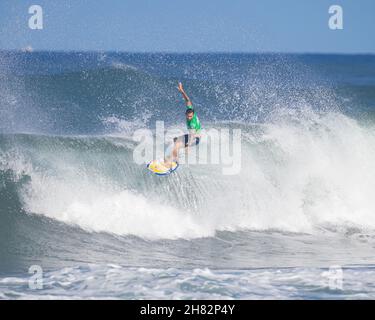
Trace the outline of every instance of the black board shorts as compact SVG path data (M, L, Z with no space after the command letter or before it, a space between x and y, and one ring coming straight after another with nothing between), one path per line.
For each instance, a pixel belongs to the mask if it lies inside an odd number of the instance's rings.
M185 134L185 135L178 137L176 137L172 140L175 142L179 140L180 141L184 141L185 146L186 148L189 144L189 134ZM199 137L195 137L193 143L192 141L191 146L198 145L200 141L200 139Z

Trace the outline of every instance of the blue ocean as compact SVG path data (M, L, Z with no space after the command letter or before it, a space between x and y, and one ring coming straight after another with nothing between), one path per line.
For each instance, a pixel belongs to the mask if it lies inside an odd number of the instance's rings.
M30 52L0 51L0 299L375 299L375 55L267 54L190 54L98 52ZM132 160L137 143L132 136L139 129L155 130L156 121L164 121L165 127L186 130L184 103L176 88L178 81L182 81L204 128L241 129L241 171L233 175L224 175L218 164L183 164L171 175L164 177L154 175ZM33 275L32 266L42 269L43 288L36 289L29 285Z

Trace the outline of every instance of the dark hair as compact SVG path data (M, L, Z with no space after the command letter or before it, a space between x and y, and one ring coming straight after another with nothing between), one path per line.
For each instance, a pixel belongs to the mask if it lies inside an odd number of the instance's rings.
M185 113L187 115L191 113L193 113L193 115L195 111L193 110L195 109L187 109Z

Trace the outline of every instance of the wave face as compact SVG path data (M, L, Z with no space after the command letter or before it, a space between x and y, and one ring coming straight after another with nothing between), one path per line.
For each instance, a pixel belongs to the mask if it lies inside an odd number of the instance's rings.
M40 263L52 272L67 266L114 263L128 267L163 268L204 268L228 270L264 267L272 268L305 266L320 267L335 264L372 264L375 233L375 129L374 114L375 58L371 56L215 55L189 55L62 53L21 53L1 52L0 60L0 272L24 272L33 263ZM241 172L235 176L223 175L220 165L182 165L175 174L162 178L152 175L132 159L137 144L132 138L134 131L140 128L154 129L156 120L164 120L167 128L184 128L183 107L175 89L177 80L182 80L192 97L204 128L241 128ZM201 146L213 143L203 136Z

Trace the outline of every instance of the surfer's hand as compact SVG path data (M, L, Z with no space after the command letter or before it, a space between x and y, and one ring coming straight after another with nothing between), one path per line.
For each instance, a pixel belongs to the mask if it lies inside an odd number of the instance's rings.
M181 82L179 82L178 87L178 91L182 93L184 93L184 91L183 86Z
M183 86L181 82L179 82L178 87L179 92L181 93L185 101L187 106L191 106L191 102L189 98L185 92L183 88Z

